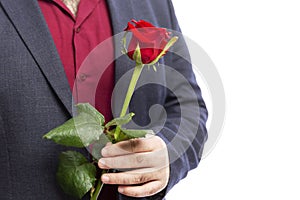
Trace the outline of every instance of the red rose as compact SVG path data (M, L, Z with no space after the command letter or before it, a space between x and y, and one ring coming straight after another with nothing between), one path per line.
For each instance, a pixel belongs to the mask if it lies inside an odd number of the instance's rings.
M133 60L134 60L133 56L136 49L139 44L139 46L141 55L141 59L143 64L148 64L155 60L161 53L164 49L170 40L170 32L169 32L164 28L159 28L154 26L150 23L143 20L138 21L132 20L130 21L132 22L128 22L128 27L124 30L132 33L132 37L128 47L128 50L127 55Z

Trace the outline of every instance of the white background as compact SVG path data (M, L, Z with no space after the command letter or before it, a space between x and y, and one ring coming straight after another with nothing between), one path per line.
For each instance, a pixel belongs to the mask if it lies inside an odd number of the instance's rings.
M201 200L218 200L222 199L239 200L281 199L300 200L300 116L300 69L300 9L299 0L248 0L211 0L207 1L199 0L173 0L179 22L184 34L196 41L209 55L215 64L220 74L225 88L226 98L226 119L222 135L214 150L202 161L197 169L190 172L187 178L181 181L168 195L168 200L180 200L184 199Z

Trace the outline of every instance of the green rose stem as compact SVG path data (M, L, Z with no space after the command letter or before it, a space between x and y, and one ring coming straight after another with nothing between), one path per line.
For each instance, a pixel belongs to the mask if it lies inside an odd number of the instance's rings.
M135 68L129 85L125 99L123 105L120 115L120 117L126 116L125 115L127 110L131 99L135 88L140 75L144 66L144 64L137 64ZM103 183L102 183L101 179L99 179L97 185L93 194L91 198L91 200L97 200L99 195L100 194ZM116 129L114 137L117 142L119 137L120 131L120 126L117 126ZM102 174L107 173L107 170L103 170Z
M133 74L127 91L125 99L123 105L120 115L120 117L126 116L125 115L127 110L133 94L136 85L141 73L144 66L145 65L140 62L136 62L136 66L135 66ZM91 200L97 200L98 197L101 191L102 186L103 184L101 180L102 179L99 179L97 185L93 194L91 198ZM114 135L115 142L119 140L120 131L120 126L117 126ZM141 61L140 54L140 50L138 46L136 51L138 55L137 56ZM103 170L103 173L101 174L107 173L107 170Z
M136 63L136 65L134 69L126 95L123 105L120 115L120 117L126 116L125 115L126 113L136 85L141 73L144 66L144 65L142 62L141 52L139 44L138 43L133 56L133 59ZM114 138L116 142L118 142L120 134L120 126L117 126L114 134ZM123 36L126 37L126 36L127 35Z
M129 85L125 99L123 105L120 115L120 117L126 116L125 115L126 113L133 94L135 88L140 75L144 66L143 64L137 64L135 68ZM118 141L120 132L120 126L117 126L116 129L114 136L116 141Z
M133 56L133 60L135 60L136 64L126 95L120 115L120 117L124 117L126 113L128 108L138 80L141 74L144 65L142 61L141 53L139 43L136 48ZM176 36L170 39L170 40L164 48L163 51L150 63L146 65L153 66L157 63L159 59L165 55L167 51L178 39ZM102 186L103 184L100 178L99 180L96 187L94 192L91 198L91 200L97 200L98 197L101 191ZM120 126L117 126L114 135L115 142L119 142L120 133L121 129ZM122 41L124 45L124 53L126 53L126 34L125 34ZM107 173L107 170L103 170L103 173Z
M101 191L102 186L103 184L101 180L101 177L98 181L97 185L93 194L92 195L91 199L89 200L97 200ZM102 173L103 174L108 172L108 170L103 170Z
M133 73L132 78L130 82L126 96L124 102L120 115L120 117L126 116L125 115L127 110L131 99L137 82L142 71L144 65L142 64L140 64L136 66Z

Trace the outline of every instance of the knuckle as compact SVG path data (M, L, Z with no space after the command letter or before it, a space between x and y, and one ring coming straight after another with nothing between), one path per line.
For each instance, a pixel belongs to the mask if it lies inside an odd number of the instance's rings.
M130 194L130 196L137 197L141 196L140 195L139 193L135 191L131 191Z
M134 175L133 181L134 183L132 184L135 184L144 183L148 181L148 178L146 176L142 175L136 175L135 177Z
M121 184L127 185L131 184L131 183L130 179L127 179L125 178L121 180Z
M130 182L128 178L124 177L124 176L121 172L120 174L118 173L113 173L110 177L109 179L111 183L115 184L128 185L130 184Z
M135 159L137 161L135 162L139 164L144 162L144 156L142 155L137 155Z
M133 179L133 184L136 184L141 183L142 178L139 176L135 176Z
M137 139L130 139L129 142L130 146L130 150L131 152L135 152L136 151L139 144L139 140Z

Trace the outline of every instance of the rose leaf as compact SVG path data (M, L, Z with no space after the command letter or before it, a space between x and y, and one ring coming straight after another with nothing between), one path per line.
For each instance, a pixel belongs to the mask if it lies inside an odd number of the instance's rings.
M100 137L103 132L104 128L103 124L104 122L104 118L102 114L98 112L98 111L88 104L80 104L76 106L78 115L72 118L60 126L57 127L42 137L51 140L59 144L67 146L77 147L79 148L86 147L95 141L99 140Z
M96 168L93 164L88 162L87 160L82 154L75 151L67 151L61 153L59 157L59 165L56 177L60 185L64 192L79 199L81 199L94 185L96 180L95 175L96 177Z
M153 130L146 130L130 129L121 129L122 132L130 138L139 138L144 137L148 134L154 135L154 134Z
M105 127L108 128L112 126L119 126L129 123L132 119L132 117L136 114L132 113L130 113L122 117L116 118L115 118L106 124Z

